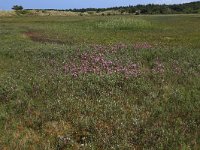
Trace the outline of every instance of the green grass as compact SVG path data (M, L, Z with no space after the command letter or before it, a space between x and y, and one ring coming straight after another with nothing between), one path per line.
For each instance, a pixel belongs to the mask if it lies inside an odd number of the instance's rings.
M0 17L0 149L109 149L200 149L200 144L200 61L200 25L199 15L174 15L134 16L128 15L126 16L103 16L49 17ZM116 65L129 69L130 64L136 64L139 68L139 76L127 76L126 72L115 72L109 73L102 69L99 75L93 72L79 74L75 78L72 72L65 72L65 66L74 65L81 68L85 61L82 57L84 53L87 57L89 64L96 67L103 64L94 64L93 57L103 56L104 61L111 61ZM114 66L108 68L112 70Z

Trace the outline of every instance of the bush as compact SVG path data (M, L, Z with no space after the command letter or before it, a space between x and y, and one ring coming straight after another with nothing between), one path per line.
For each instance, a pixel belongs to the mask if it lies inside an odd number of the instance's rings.
M135 15L140 15L141 13L140 9L139 11L138 9L135 13Z

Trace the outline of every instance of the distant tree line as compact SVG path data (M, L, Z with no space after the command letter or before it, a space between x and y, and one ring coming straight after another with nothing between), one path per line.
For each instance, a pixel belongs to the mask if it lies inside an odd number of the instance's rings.
M67 9L63 10L53 9L44 9L47 10L64 11L81 12L83 13L86 12L90 11L101 12L113 10L119 11L122 13L134 13L139 12L142 14L179 14L183 13L187 14L196 13L200 13L200 1L195 2L180 4L175 4L171 5L161 4L163 5L155 4L140 5L132 6L123 6L119 7L103 8L92 8L74 9ZM40 9L35 9L38 10L42 10Z

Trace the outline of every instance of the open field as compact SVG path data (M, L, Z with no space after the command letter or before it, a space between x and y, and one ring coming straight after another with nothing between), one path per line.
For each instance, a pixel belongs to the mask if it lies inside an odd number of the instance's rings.
M122 16L77 16L61 17L49 16L41 17L34 16L30 17L0 17L0 149L93 149L97 150L108 149L186 149L200 149L200 26L200 15L166 15L144 16L126 15Z

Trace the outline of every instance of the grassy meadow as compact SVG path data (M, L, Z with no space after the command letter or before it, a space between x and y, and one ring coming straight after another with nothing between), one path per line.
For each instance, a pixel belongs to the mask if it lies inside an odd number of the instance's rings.
M66 17L58 16L2 16L0 18L0 149L7 150L20 149L55 149L60 150L64 149L109 150L114 149L118 150L133 149L149 149L196 150L200 149L200 20L200 15L167 15L137 16L133 15L115 16L70 16Z

